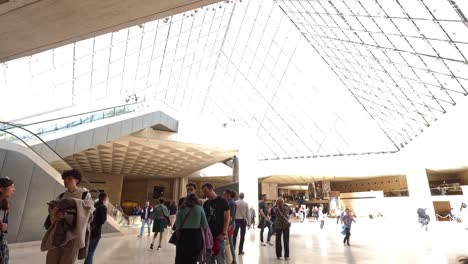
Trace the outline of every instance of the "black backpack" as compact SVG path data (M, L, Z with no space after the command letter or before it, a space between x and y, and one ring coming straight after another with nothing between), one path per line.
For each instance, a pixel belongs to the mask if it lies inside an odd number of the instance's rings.
M98 217L97 213L99 208L105 207L105 205L104 204L100 204L102 205L97 206L93 212L93 219L91 223L90 224L90 228L91 232L96 229L97 225L97 220L98 222L97 215Z

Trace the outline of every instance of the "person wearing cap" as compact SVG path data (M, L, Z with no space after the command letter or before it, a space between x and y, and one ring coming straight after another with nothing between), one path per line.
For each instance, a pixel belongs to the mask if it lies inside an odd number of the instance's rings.
M7 242L5 238L5 234L7 233L8 227L8 218L9 202L8 200L12 197L15 192L14 181L6 177L4 178L0 178L0 215L1 219L0 236L0 264L8 264L9 258L9 250Z

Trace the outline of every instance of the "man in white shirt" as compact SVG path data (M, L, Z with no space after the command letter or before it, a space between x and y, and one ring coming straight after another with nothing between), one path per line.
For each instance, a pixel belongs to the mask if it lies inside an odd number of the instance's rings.
M250 229L250 226L249 207L248 203L244 201L244 193L240 193L239 196L239 200L236 201L237 209L235 215L235 227L233 241L234 239L234 246L236 245L238 232L240 227L241 231L241 232L239 248L239 255L244 255L243 248L245 238L246 228L248 225Z

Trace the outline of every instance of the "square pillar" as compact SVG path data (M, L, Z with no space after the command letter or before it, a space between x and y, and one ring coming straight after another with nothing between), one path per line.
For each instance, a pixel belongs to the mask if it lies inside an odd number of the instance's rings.
M241 140L239 143L240 148L237 156L238 170L239 188L239 192L243 192L245 196L244 200L257 211L258 211L259 194L258 193L259 164L257 155L256 142L256 135L254 131L240 131L239 136Z
M416 168L411 168L407 171L406 175L407 179L408 190L411 203L404 206L412 208L407 208L408 212L414 212L410 215L416 215L417 208L427 208L427 213L435 222L435 215L431 193L427 176L426 169L422 167Z
M185 187L188 182L188 177L182 177L184 178L180 178L179 183L179 195L180 193L179 197L185 197L187 194L186 187Z
M178 201L179 200L181 196L180 195L180 182L179 178L177 178L173 180L172 187L172 198L174 201Z

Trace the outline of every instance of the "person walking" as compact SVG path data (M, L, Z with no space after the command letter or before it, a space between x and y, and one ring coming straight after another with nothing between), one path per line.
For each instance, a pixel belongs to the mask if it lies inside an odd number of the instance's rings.
M107 209L106 205L108 201L108 197L106 193L100 192L98 197L98 201L94 204L95 210L93 214L93 220L91 223L91 236L87 256L85 260L84 264L93 264L93 256L101 238L102 226L107 220Z
M345 234L344 241L343 239L343 244L350 246L350 244L349 242L351 233L350 233L352 222L356 222L352 215L351 214L349 209L347 207L345 210L345 214L342 218L343 226Z
M255 229L256 220L255 222L256 216L256 212L252 205L249 210L250 219L250 223L249 228L251 229Z
M233 190L227 189L223 192L223 198L227 200L230 211L230 218L228 230L228 236L227 234L229 244L232 261L232 264L236 264L235 245L233 239L234 232L236 225L235 219L235 215L237 210L237 205L234 200L235 196L235 192Z
M227 201L221 197L217 196L213 189L213 184L207 183L202 186L203 195L209 199L203 204L203 206L211 232L213 236L214 245L212 249L208 249L206 253L207 263L210 264L226 264L225 241L225 236L227 235L230 219L230 209Z
M267 243L270 245L272 245L271 241L270 243L272 233L271 230L271 222L268 216L268 206L266 202L267 202L267 195L263 193L262 197L262 201L259 205L259 219L260 237L261 245L263 246L267 246L264 242L264 235L263 237L265 227L268 228Z
M276 205L272 209L272 210L276 216L275 221L275 233L276 231L275 240L276 254L278 261L282 256L282 245L281 238L283 238L284 254L284 259L289 261L289 245L290 227L291 223L289 221L289 207L285 204L283 198L278 198Z
M151 235L150 230L152 219L151 221L150 214L152 213L153 209L150 205L150 201L146 201L144 206L139 213L141 218L141 225L140 234L136 237L141 238L143 235L143 231L144 233L145 226L147 226L148 232L148 237Z
M460 218L461 223L465 226L465 230L468 229L468 209L466 204L464 203L462 203L460 207L458 218Z
M234 243L234 247L236 246L237 242L237 238L239 230L241 231L240 238L239 248L238 249L239 255L244 255L243 246L244 246L245 236L247 225L250 229L249 207L248 203L244 201L244 193L240 193L239 196L239 200L236 201L237 209L235 215L235 227L233 239Z
M421 224L421 228L423 228L424 227L426 231L428 231L429 217L426 212L426 209L420 208L417 211L418 217Z
M169 211L170 225L171 227L175 225L174 224L176 219L177 208L176 204L174 200L172 200L169 205L168 209Z
M208 228L208 224L205 212L199 204L199 200L195 194L191 193L187 195L178 212L175 223L176 229L180 232L180 236L176 243L176 253L175 264L196 264L199 259L199 255L203 247L203 240L202 229Z
M150 217L153 221L153 231L154 233L151 245L150 246L151 251L154 247L154 242L159 233L159 243L157 249L158 250L159 250L163 247L161 246L162 242L163 234L166 227L166 218L170 217L169 216L169 212L168 209L164 204L164 198L159 198L158 202L160 203L154 207L153 212L152 212Z
M10 206L9 204L9 200L14 194L16 190L14 185L14 181L7 177L3 177L5 178L0 178L0 218L1 222L0 227L0 264L9 264L9 249L8 244L5 237L5 234L8 233L8 219Z
M64 193L60 194L58 198L49 203L49 215L45 224L47 231L43 239L41 246L41 251L48 251L46 257L46 264L74 264L77 259L82 259L86 258L90 235L90 223L93 219L94 203L88 189L79 187L82 178L81 173L77 170L72 169L63 172L62 177L66 190ZM56 241L63 238L61 246L55 246ZM58 231L65 231L71 235L64 236ZM70 234L79 234L74 236ZM75 237L70 240L69 237Z
M340 221L342 214L341 210L338 208L336 209L335 210L336 221L337 225L338 225Z
M323 213L323 207L319 207L318 216L318 218L320 222L320 229L323 229L325 221L326 214Z

